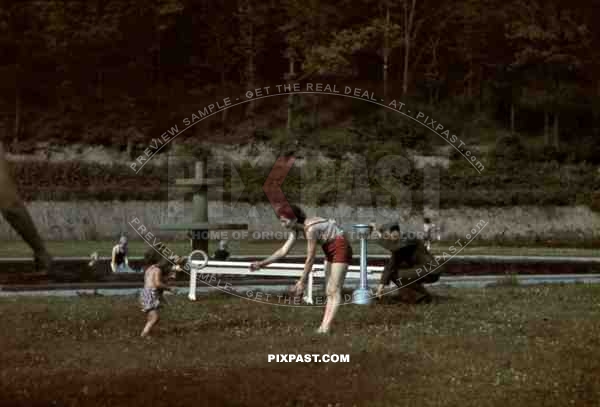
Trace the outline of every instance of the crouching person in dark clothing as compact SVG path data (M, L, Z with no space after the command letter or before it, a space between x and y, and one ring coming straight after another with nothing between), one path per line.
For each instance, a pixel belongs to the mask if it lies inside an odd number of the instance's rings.
M412 303L430 302L432 298L429 292L425 289L424 284L430 284L439 280L441 267L428 267L433 261L433 257L427 249L423 240L418 238L418 233L409 232L409 228L398 223L389 223L378 227L376 224L371 224L371 230L375 232L375 242L391 252L391 256L385 264L377 291L377 298L381 299L384 288L392 282L400 289L400 296L402 300Z

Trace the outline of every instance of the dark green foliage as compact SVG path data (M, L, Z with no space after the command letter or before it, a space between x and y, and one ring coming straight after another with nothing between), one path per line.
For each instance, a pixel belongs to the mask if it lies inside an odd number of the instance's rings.
M0 48L4 50L0 68L0 123L2 140L12 151L28 150L41 141L64 145L75 142L120 148L144 146L167 130L198 110L225 97L236 98L251 89L285 83L290 63L287 52L293 50L296 76L291 81L318 83L359 88L383 97L383 55L389 56L386 85L387 97L407 104L401 113L390 111L367 101L335 96L301 94L268 98L211 116L179 138L194 147L209 139L231 144L252 140L267 143L279 154L298 154L308 146L339 162L351 152L366 159L368 184L374 194L387 194L370 171L383 156L435 155L447 142L414 118L415 111L423 112L466 143L487 169L480 175L455 148L450 148L451 169L442 175L440 205L590 204L598 185L594 165L600 163L599 30L597 9L591 1L575 1L566 6L558 0L512 0L499 4L486 0L433 0L415 2L413 28L405 32L408 9L399 3L367 0L288 0L281 2L162 0L149 5L139 0L113 0L105 2L79 2L11 0L0 5ZM130 169L83 164L14 164L25 199L166 199L166 178L149 165L137 176ZM283 188L293 197L309 196L317 203L340 202L336 188L351 189L352 179L335 179L342 172L315 168L316 180L335 174L329 185L309 194L299 171L292 171ZM262 185L269 169L240 169L245 189L241 200L265 201ZM413 192L414 201L422 200L422 172L413 169L398 180ZM289 107L291 129L286 128ZM410 42L411 55L404 53Z

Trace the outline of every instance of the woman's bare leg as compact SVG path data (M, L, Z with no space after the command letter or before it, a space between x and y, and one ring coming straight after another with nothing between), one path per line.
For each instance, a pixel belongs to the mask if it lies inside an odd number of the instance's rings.
M323 290L326 296L326 299L324 315L323 319L324 321L327 317L329 309L328 305L329 303L329 299L327 295L327 288L331 277L331 273L332 263L331 263L326 260L325 259L324 266L324 272L325 276L324 283L324 290ZM318 332L322 332L322 323L318 330Z
M159 321L159 315L157 310L152 310L148 312L147 317L147 322L141 334L142 337L149 335L150 331L155 324Z
M343 284L349 264L344 263L333 263L331 266L330 276L327 282L326 292L327 296L327 301L323 319L318 332L324 333L328 332L331 324L334 318L341 301L342 295L341 295Z
M324 281L323 292L326 293L327 291L327 285L329 281L331 274L331 266L332 264L326 260L324 262Z

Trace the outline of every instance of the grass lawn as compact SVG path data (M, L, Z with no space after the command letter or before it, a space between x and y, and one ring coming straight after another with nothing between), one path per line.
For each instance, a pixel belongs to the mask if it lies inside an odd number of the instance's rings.
M569 247L546 247L542 246L522 247L516 244L511 246L507 245L499 246L486 242L473 241L461 251L460 255L509 255L552 256L576 256L593 257L600 256L600 249ZM72 257L89 256L93 251L98 251L100 256L109 257L113 246L116 242L108 241L48 241L47 245L52 254L61 257ZM267 255L272 253L283 244L283 241L247 240L243 241L232 241L229 248L233 255ZM22 240L0 242L0 257L31 257L31 251ZM165 241L174 252L181 255L186 255L190 253L189 241L179 240L177 241ZM129 244L131 257L141 256L150 245L140 240L132 240ZM454 245L459 251L460 247L453 242L435 242L432 246L432 251L439 253L445 252L450 253L449 248ZM386 250L375 244L368 244L369 254L387 254ZM305 243L299 242L292 250L291 254L305 255ZM354 254L360 254L360 242L353 242ZM212 254L216 248L217 242L211 240L209 249Z
M35 298L0 299L0 342L0 405L5 406L221 406L494 406L596 406L600 397L600 286L574 285L568 286L502 287L483 289L463 289L435 288L436 300L433 304L412 306L395 303L390 296L385 303L367 307L352 305L341 306L332 336L320 337L313 333L323 313L322 307L287 307L254 303L220 293L190 303L182 296L171 298L153 339L138 338L144 319L133 296L119 297ZM349 363L268 363L268 354L349 354Z

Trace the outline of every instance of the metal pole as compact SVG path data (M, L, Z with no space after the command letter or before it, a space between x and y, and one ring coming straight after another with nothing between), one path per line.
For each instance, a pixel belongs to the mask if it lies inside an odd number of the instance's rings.
M367 284L367 242L365 236L361 236L361 241L360 264L360 288L364 290L368 288Z
M196 188L200 188L193 194L193 208L192 223L208 223L208 194L206 182L206 166L205 157L200 161L196 162L195 169L195 179L197 184ZM208 253L209 234L207 230L192 230L192 250L200 250Z
M360 284L358 289L353 292L353 300L354 304L367 305L371 303L370 293L368 288L367 271L367 237L370 229L369 225L363 224L352 225L353 227L358 234L361 240L360 267Z
M193 211L192 222L203 223L208 222L208 190L205 179L204 162L200 161L195 164L195 179L196 183L195 188L197 188L193 195Z

